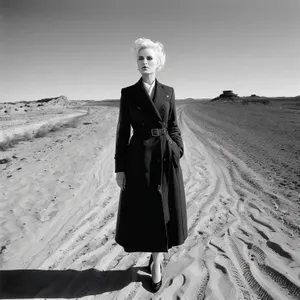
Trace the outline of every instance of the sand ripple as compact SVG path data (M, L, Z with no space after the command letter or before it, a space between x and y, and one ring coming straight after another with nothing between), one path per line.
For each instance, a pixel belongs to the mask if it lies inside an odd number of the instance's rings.
M183 246L172 248L164 258L163 286L155 296L151 292L149 275L145 267L148 263L149 253L126 253L114 240L115 226L119 192L116 184L113 164L115 129L117 114L117 108L93 108L91 113L73 133L72 141L62 139L69 133L56 133L56 137L62 140L59 147L55 143L51 146L54 152L46 152L38 159L52 161L23 174L28 180L11 183L13 179L0 178L5 185L5 200L0 202L2 212L9 214L1 214L1 225L0 238L3 245L0 254L1 274L4 279L4 295L22 298L26 296L47 298L80 297L103 299L227 299L236 300L247 299L300 299L300 243L299 204L244 159L237 154L237 149L226 135L221 136L206 127L205 111L195 109L194 104L178 105L178 119L185 145L186 152L181 161L186 189L189 235ZM23 283L14 291L11 279L22 278ZM40 196L32 192L38 186L43 187ZM41 178L45 166L53 171ZM22 194L29 182L31 189ZM56 191L57 199L51 192ZM40 185L32 185L35 180ZM88 121L91 125L82 125ZM17 177L15 170L12 177Z

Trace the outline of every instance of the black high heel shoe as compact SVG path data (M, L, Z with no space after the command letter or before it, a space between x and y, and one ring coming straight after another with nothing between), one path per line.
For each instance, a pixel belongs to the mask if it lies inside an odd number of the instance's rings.
M155 283L154 283L151 278L151 282L152 288L154 292L154 293L158 291L162 285L162 267L160 263L161 280L159 282ZM150 271L152 274L152 271L150 267ZM151 264L150 265L151 267Z

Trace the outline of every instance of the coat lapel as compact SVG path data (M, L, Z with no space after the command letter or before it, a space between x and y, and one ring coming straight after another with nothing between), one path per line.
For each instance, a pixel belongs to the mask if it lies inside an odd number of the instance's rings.
M159 109L164 102L165 101L169 101L169 96L165 91L160 83L159 83L156 78L155 91L153 97L153 101L148 94L143 84L142 77L141 78L136 84L137 92L137 101L139 106L144 109L152 111L161 122L162 118L162 117L159 112Z
M164 103L166 102L164 101L170 101L170 97L168 93L165 90L162 84L160 83L156 80L156 87L153 99L153 102L158 112L160 108Z

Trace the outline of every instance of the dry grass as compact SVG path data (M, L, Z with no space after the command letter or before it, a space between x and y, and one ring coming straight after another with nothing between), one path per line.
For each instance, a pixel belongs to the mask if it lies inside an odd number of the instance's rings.
M82 116L75 116L75 117L67 119L68 120L60 120L54 123L53 122L41 125L39 128L34 130L29 128L28 130L24 129L24 132L16 134L14 134L11 136L6 136L5 135L4 140L0 141L0 151L4 151L12 147L21 141L33 140L35 138L40 138L46 136L49 132L53 132L64 129L65 128L75 128L77 127Z

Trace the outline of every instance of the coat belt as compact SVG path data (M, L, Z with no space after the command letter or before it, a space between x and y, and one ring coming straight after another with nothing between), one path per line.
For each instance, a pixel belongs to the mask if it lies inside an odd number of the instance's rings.
M136 128L135 130L134 128L133 134L143 135L141 136L146 137L152 136L154 137L156 136L167 135L168 133L167 128Z
M136 134L142 138L144 139L148 139L150 137L160 136L165 135L166 138L171 145L173 142L173 141L168 132L167 128L151 128L139 127L133 130L133 132L134 136Z

